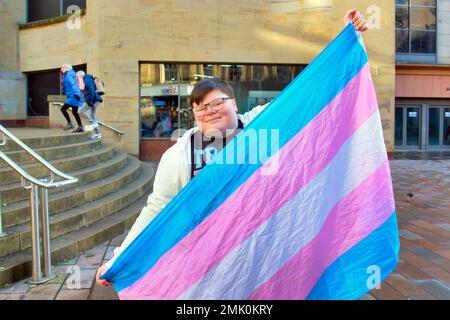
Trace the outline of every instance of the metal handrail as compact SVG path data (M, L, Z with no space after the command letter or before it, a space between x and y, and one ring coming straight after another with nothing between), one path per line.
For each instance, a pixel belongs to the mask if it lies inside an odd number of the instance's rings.
M6 137L14 142L27 153L50 171L50 182L46 179L39 180L29 174L4 153L0 150L0 158L6 162L9 166L21 176L23 188L30 190L31 235L32 239L32 284L42 284L52 280L50 239L48 195L48 189L53 188L57 188L76 183L78 179L62 172L45 160L0 124L0 131L2 135L0 146L6 145ZM44 269L42 278L41 259L41 247L42 246L43 265ZM66 180L55 182L55 175ZM0 206L2 205L0 200Z
M99 122L97 123L115 132L120 135L125 135L123 134L125 133L120 130L115 128L100 121L96 121ZM59 102L53 102L51 103L55 106L60 106L60 107L64 106L64 104Z
M0 126L0 131L2 134L2 142L0 145L5 145L6 141L5 136L14 142L31 156L39 162L48 169L51 173L51 179L49 183L43 182L33 177L21 168L11 159L7 155L0 151L0 157L14 170L25 179L32 183L41 187L49 189L53 188L57 188L68 185L78 182L78 179L64 173L57 169L17 138L14 135L1 125ZM54 174L66 180L64 181L54 182Z

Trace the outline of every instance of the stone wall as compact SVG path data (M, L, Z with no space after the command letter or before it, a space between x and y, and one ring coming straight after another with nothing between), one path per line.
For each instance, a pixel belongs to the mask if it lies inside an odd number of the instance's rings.
M24 23L26 20L26 11L25 13L26 4L26 0L2 0L0 3L0 120L17 120L26 118L26 81L24 76L20 71L19 58L18 23Z
M20 34L22 71L34 71L58 67L63 60L76 64L87 63L88 71L102 78L107 87L104 106L99 110L99 118L108 124L123 130L126 134L118 141L111 141L118 147L132 154L139 154L139 62L219 62L308 64L343 28L343 17L347 9L356 7L364 13L374 27L365 36L366 43L384 125L386 143L389 150L393 149L394 88L395 81L394 26L395 11L392 0L380 0L375 7L372 0L313 0L296 1L242 0L215 1L203 0L87 0L86 16L82 18L81 31L67 30L64 23L24 30Z
M437 46L438 64L450 64L450 0L438 0L437 27Z

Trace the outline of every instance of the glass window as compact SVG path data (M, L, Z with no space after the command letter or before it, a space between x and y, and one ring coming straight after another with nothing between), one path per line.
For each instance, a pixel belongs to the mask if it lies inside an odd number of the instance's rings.
M415 6L431 6L436 7L436 0L411 0L412 2L411 4ZM404 1L407 2L407 0Z
M67 8L72 5L76 5L81 9L86 7L86 0L30 0L27 2L28 22L30 22L53 18L67 13Z
M27 8L28 14L28 22L31 22L51 18L60 15L60 0L32 0L28 2Z
M396 28L401 29L405 29L409 28L409 8L407 7L397 7L396 12Z
M68 13L67 9L72 6L76 6L80 8L81 9L86 8L86 0L63 0L63 3L62 14L64 14Z
M396 30L396 52L401 53L409 53L409 31L407 30Z
M141 86L140 90L141 108L141 138L169 138L175 129L188 129L195 126L193 114L189 102L191 93L195 85L202 80L209 78L219 78L228 82L233 87L236 97L239 113L244 113L259 105L269 102L281 92L300 72L305 67L298 65L255 65L233 64L164 64L142 63L140 67Z
M414 53L424 53L431 54L436 52L436 32L418 31L412 31L411 34L411 52Z
M436 54L436 0L416 0L406 1L396 0L396 53L419 54Z
M411 29L428 30L436 30L436 8L412 7L411 10Z

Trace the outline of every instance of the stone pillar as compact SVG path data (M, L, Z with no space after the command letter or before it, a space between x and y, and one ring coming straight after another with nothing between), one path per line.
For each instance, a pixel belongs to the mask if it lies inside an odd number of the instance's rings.
M2 0L0 3L0 92L0 120L20 120L25 119L27 115L26 96L26 77L20 72L19 59L18 36L18 24L26 22L26 0Z
M450 0L439 0L437 6L437 56L438 64L450 64Z

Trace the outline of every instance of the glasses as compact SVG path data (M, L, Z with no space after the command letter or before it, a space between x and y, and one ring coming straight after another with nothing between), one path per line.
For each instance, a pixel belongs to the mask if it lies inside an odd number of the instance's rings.
M214 100L209 103L201 105L198 105L193 108L193 111L196 116L204 116L208 107L209 107L214 111L216 112L221 110L224 108L226 101L233 99L229 97L222 97L224 98L219 98Z

